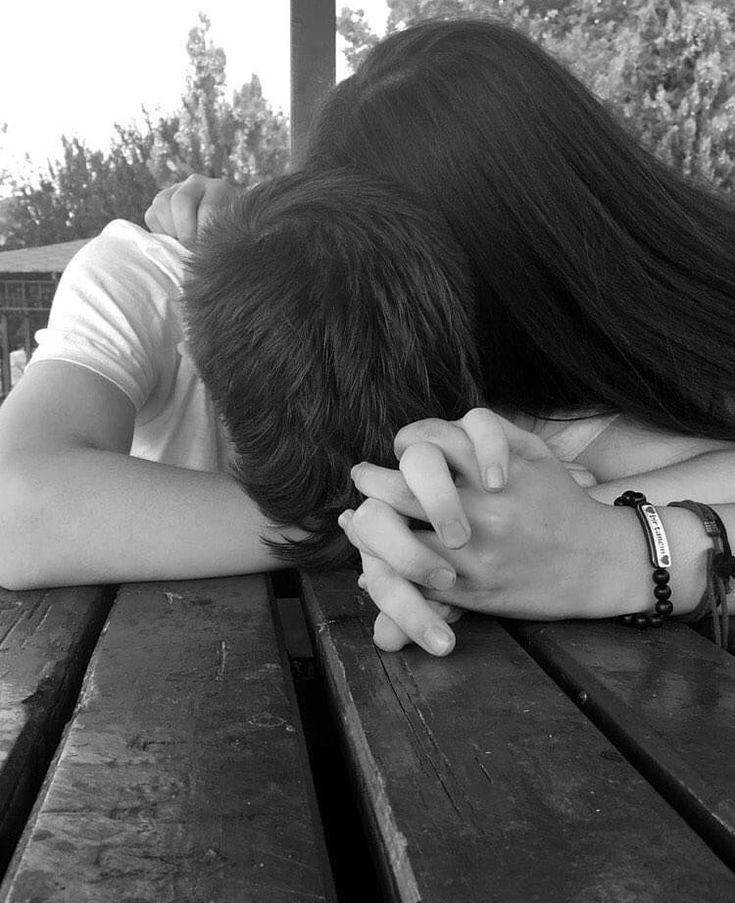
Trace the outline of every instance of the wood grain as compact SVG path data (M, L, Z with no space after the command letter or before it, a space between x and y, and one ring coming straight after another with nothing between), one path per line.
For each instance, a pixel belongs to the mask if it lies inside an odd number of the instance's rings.
M354 590L354 574L304 577L306 606L390 900L406 903L484 903L488 901L566 903L731 901L735 896L735 876L496 621L470 616L457 625L459 645L451 657L438 661L415 647L398 654L381 654L371 643L374 609L364 595Z
M24 901L197 903L276 903L332 900L331 883L305 760L302 737L288 672L276 636L265 578L253 577L127 586L121 590L89 669L80 702L0 894L9 903Z
M110 606L112 593L104 588L85 587L23 592L13 592L0 588L0 875L5 867L27 817L66 722L74 707L86 667Z
M612 622L570 622L562 624L518 625L512 629L529 651L653 784L695 825L731 868L735 868L735 658L683 624L667 624L664 629L632 632Z

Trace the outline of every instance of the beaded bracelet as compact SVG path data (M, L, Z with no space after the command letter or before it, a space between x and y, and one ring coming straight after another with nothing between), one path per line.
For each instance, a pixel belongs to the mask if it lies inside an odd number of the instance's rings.
M698 622L711 615L713 621L714 642L723 648L728 648L729 618L727 596L731 589L730 578L735 576L735 558L732 554L726 529L718 514L708 505L687 500L669 503L671 507L680 507L692 511L701 521L708 536L712 537L713 547L707 552L707 581L704 593L699 603L693 611L679 619L688 622Z
M661 626L665 618L671 615L674 606L670 600L671 593L669 568L671 564L671 557L666 534L655 507L649 503L642 492L628 490L614 501L614 505L630 507L634 509L646 537L650 560L654 568L652 576L654 584L654 596L656 600L653 613L641 612L622 616L621 620L640 629Z

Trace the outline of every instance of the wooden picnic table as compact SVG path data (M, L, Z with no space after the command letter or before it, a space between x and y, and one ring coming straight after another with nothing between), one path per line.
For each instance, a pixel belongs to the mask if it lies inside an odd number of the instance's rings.
M466 903L547 901L551 903L716 903L735 900L735 658L683 624L641 633L610 623L514 624L473 616L457 624L458 646L448 659L434 659L415 647L396 654L382 654L371 642L373 609L349 572L313 576L280 575L15 593L0 590L0 868L5 870L0 902L189 903L312 901Z

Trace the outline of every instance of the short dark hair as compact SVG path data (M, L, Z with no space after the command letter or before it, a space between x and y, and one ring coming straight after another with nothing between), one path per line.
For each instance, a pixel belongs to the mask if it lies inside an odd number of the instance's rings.
M477 335L486 399L491 406L547 416L563 411L616 410L663 429L703 436L735 439L735 207L733 199L687 180L646 152L572 74L521 33L496 21L464 19L456 21L428 21L389 35L369 51L356 73L340 83L327 98L316 121L303 164L309 170L346 167L405 184L429 207L444 217L468 259L477 287Z
M440 216L426 212L407 190L390 182L339 172L289 175L264 183L240 196L210 224L188 266L183 303L192 356L235 443L235 476L275 526L293 525L307 531L308 537L271 544L282 559L294 564L321 568L343 564L353 553L336 524L339 512L360 502L349 478L350 466L364 459L394 467L393 436L404 424L430 416L454 419L479 402L472 293L465 259Z

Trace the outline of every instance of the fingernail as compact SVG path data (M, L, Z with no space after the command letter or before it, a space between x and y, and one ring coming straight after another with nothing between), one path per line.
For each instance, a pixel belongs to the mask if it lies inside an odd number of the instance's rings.
M433 570L427 576L428 585L438 590L449 590L454 584L456 579L456 575L451 569L441 567Z
M469 534L463 524L457 520L453 520L439 525L439 532L445 546L452 548L458 548L465 544L469 538Z
M366 462L360 462L352 467L350 473L351 477L354 481L360 474L363 469Z
M340 514L337 520L339 526L344 530L349 524L354 514L352 510L348 509Z
M438 655L445 655L451 650L454 644L454 640L453 636L449 631L438 626L432 626L426 632L424 636L425 643L432 652Z
M363 590L367 590L367 582L363 573L357 579L357 586Z
M486 467L483 477L483 482L485 489L492 491L504 488L506 482L505 475L502 468L499 464L491 464Z

